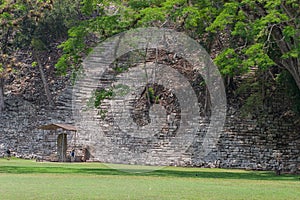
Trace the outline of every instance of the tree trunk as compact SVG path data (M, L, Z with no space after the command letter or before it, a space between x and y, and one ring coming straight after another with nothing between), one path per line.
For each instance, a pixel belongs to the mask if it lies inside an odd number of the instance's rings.
M298 58L293 58L285 59L277 58L276 60L275 58L275 63L280 66L285 68L290 72L294 79L300 91L300 59ZM284 36L280 29L274 29L274 32L273 30L272 34L276 43L282 54L288 53L291 49L291 44L283 40ZM296 41L299 41L296 39L295 37Z
M45 74L44 74L42 65L40 60L36 52L34 51L33 53L36 60L38 64L39 72L40 70L41 77L43 84L44 89L47 99L49 106L53 106L54 104L49 88L47 81L45 77Z
M0 113L2 113L5 107L4 100L4 79L0 77Z
M291 70L289 70L293 77L300 91L300 73L298 73L294 71L291 72ZM293 72L295 73L292 73Z
M289 52L293 49L297 49L298 47L300 35L299 27L300 29L300 23L296 20L299 15L299 11L298 13L294 8L284 5L286 4L281 3L280 7L284 10L284 14L285 13L289 16L290 20L289 25L293 27L296 31L296 34L293 36L291 41L285 40L285 36L284 36L282 27L278 26L280 23L273 26L270 33L272 36L274 40L282 55L283 55ZM298 58L293 58L283 59L279 57L273 58L276 64L286 69L290 72L294 79L300 91L300 59ZM264 17L268 14L262 4L257 4L256 2L256 7L258 10L255 14L261 17ZM247 15L252 17L253 18L258 17L252 15L251 10L243 9L243 10ZM272 58L271 54L270 57Z

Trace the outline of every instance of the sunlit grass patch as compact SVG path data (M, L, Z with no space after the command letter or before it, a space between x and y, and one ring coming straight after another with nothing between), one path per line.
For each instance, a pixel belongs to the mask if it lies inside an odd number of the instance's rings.
M31 160L25 160L13 159L9 161L0 158L0 189L1 199L299 199L300 193L300 183L299 176L293 175L288 175L276 176L273 172L218 169L189 168L175 167L165 167L155 171L150 171L146 173L129 173L111 168L104 164L98 163L60 163L38 162ZM139 166L117 165L123 169L130 169L135 171L142 168Z

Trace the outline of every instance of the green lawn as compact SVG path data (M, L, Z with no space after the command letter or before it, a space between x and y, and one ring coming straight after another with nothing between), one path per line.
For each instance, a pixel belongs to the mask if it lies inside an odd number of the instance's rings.
M216 169L190 168L168 167L158 170L146 173L129 173L113 169L99 163L53 163L41 162L37 163L31 160L27 160L13 159L9 161L0 158L0 199L98 199L191 199L226 199L230 200L235 199L252 199L265 200L284 199L289 200L296 199L300 199L300 183L299 176L293 175L289 175L275 176L273 172L250 171L238 170ZM127 168L128 166L118 164L118 168Z

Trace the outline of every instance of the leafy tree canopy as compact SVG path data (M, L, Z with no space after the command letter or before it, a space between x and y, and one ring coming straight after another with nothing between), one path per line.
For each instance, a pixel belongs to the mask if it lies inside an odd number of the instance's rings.
M61 45L65 53L56 66L63 71L70 66L74 66L88 50L84 38L93 33L101 40L131 28L153 26L171 28L176 30L185 32L198 41L210 52L214 41L220 40L220 47L221 51L216 54L215 62L219 67L222 74L226 76L234 76L245 72L251 67L257 67L263 70L275 65L285 68L291 73L300 88L300 63L299 59L300 45L300 9L299 11L300 3L296 0L273 0L275 1L261 0L257 1L249 0L235 1L183 0L128 0L120 1L92 0L83 0L81 9L85 19L79 25L74 27L69 30L69 39Z
M68 39L59 46L63 50L63 54L56 64L57 71L65 75L69 69L77 70L82 60L90 51L93 45L113 35L133 28L154 26L168 28L184 32L196 40L212 54L215 62L224 76L231 77L247 72L248 68L255 67L264 70L276 65L288 70L300 89L300 63L299 59L300 45L300 2L296 0L233 0L229 1L219 0L118 0L111 1L107 0L61 0L57 1L47 0L0 0L0 56L0 88L3 88L3 79L20 65L14 55L17 49L28 45L37 50L47 48L47 42L51 41L68 34Z

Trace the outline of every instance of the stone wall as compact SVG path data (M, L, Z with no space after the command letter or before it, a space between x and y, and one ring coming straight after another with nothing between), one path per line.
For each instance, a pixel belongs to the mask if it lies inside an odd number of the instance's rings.
M35 104L20 97L14 96L5 98L6 106L6 111L0 115L0 156L9 147L15 155L28 158L38 156L48 156L57 152L57 136L59 132L55 133L50 131L44 131L37 128L43 125L53 123L73 123L71 108L71 93L73 91L69 88L65 88L55 100L56 104L55 108L42 104Z
M269 114L264 120L248 118L241 115L238 111L234 116L229 110L223 132L216 146L208 156L201 158L202 144L209 123L203 117L200 121L202 129L197 132L190 147L185 149L182 145L185 140L180 138L180 135L168 136L159 135L159 131L155 133L156 125L152 127L141 128L139 133L142 135L152 135L149 137L136 137L131 134L130 130L119 130L119 124L114 121L109 116L104 120L98 117L96 110L92 115L86 116L82 124L78 123L77 126L82 127L79 133L79 142L83 145L88 146L93 156L92 160L96 161L114 163L161 165L212 167L253 169L260 170L274 170L277 164L276 155L281 154L280 161L281 159L285 171L294 172L298 172L300 165L300 140L299 135L300 129L299 124L295 123L294 118L279 117L275 118L273 114ZM172 146L172 140L176 137L181 143L178 147Z
M268 120L263 127L258 120L252 119L246 119L242 120L236 116L228 116L227 121L224 128L224 132L221 136L217 146L212 153L215 155L212 159L204 159L197 156L197 149L202 145L196 142L193 146L193 165L200 166L219 166L223 168L237 168L254 169L273 170L276 166L276 159L278 154L281 154L280 158L286 171L296 172L300 166L300 152L299 125L292 122L285 121L281 119L275 119L269 116L271 121Z
M114 130L109 125L109 120L101 122L101 118L97 114L97 110L94 110L94 115L90 115L83 124L77 124L80 128L78 134L77 145L88 147L91 154L91 160L106 162L138 164L148 164L194 166L237 168L257 169L270 170L274 168L276 161L274 157L274 153L282 153L282 159L285 170L294 172L299 168L300 158L300 141L299 134L300 130L299 125L295 122L293 117L285 116L274 117L274 115L270 115L262 121L255 119L247 119L236 114L228 113L223 133L216 147L207 158L202 158L198 156L201 149L201 139L205 133L205 128L208 123L202 122L203 130L197 136L190 148L185 152L179 151L177 153L175 148L168 145L172 137L169 138L157 136L156 140L148 141L137 137L133 137L129 134L118 130ZM57 152L56 141L56 135L53 133L37 129L39 126L50 123L66 122L73 123L72 114L70 110L70 89L60 100L62 106L52 110L47 110L23 100L16 98L6 100L9 111L1 115L0 133L0 151L4 152L7 147L11 148L13 152L24 157L28 157L31 155L49 155ZM89 124L93 128L95 121L103 131L99 133L99 129L89 130ZM152 151L152 158L144 157L143 152ZM68 136L70 145L74 138Z
M103 162L137 164L158 165L194 166L255 169L270 170L274 169L276 162L275 153L280 153L285 171L296 172L300 166L300 128L298 118L289 110L290 106L282 90L278 91L273 100L256 116L250 115L244 116L240 109L232 105L229 98L227 117L223 132L210 154L201 158L202 144L209 123L207 117L201 116L192 120L199 123L190 125L200 127L197 131L186 129L194 137L191 143L187 142L186 136L177 134L178 125L175 119L169 123L167 114L177 117L177 111L170 112L159 104L154 104L150 107L149 116L153 122L146 126L137 126L133 120L131 112L123 112L123 108L132 108L134 101L144 88L137 80L136 87L140 89L130 94L102 102L101 108L105 115L101 115L100 110L86 107L84 103L82 108L73 110L76 115L72 116L72 90L68 87L63 90L55 98L56 106L52 108L47 106L25 100L21 97L12 96L6 98L7 108L6 112L0 116L1 120L0 127L0 152L5 152L6 148L11 148L13 153L26 157L34 155L46 155L57 154L57 134L36 128L42 125L52 123L73 123L79 128L77 139L72 135L68 136L68 143L74 145L78 148L87 148L91 154L90 160ZM93 82L83 82L86 89L74 92L83 98L79 100L84 102L88 101L93 90L97 88ZM120 75L115 84L125 84L128 77ZM101 83L110 85L109 78L104 77ZM180 113L181 118L190 113ZM203 106L199 101L199 107Z
M276 90L277 94L272 96L273 100L263 105L257 114L249 112L246 116L241 106L236 106L232 103L235 99L228 101L228 110L227 117L223 132L219 138L217 143L209 154L204 157L201 156L203 151L202 147L209 123L209 119L201 114L191 122L198 121L190 127L199 127L196 131L188 128L182 133L177 132L178 126L176 120L168 121L171 115L177 116L176 111L170 113L168 108L162 103L152 103L145 111L143 106L137 107L137 98L140 103L143 99L142 95L145 88L145 81L139 79L145 71L142 65L135 65L135 67L127 69L124 73L114 73L112 68L102 72L103 76L99 78L95 77L94 81L87 76L78 83L76 93L76 102L80 102L77 107L75 121L80 130L78 140L81 146L88 146L92 156L91 160L112 163L159 165L194 166L273 170L276 166L276 155L281 155L280 159L286 171L296 172L300 166L300 140L299 135L300 127L296 116L287 116L290 108L290 103L283 90ZM89 108L87 105L92 92L100 88L110 89L111 85L118 86L127 86L130 90L102 102L100 109ZM88 73L93 74L99 73L97 64L101 59L93 56L89 64ZM151 119L151 123L146 124L148 117L138 115L145 120L142 125L133 120L133 114L142 110ZM152 80L153 65L150 60L147 67L148 80ZM172 88L183 87L183 82L173 81ZM200 90L198 99L203 99L204 92ZM249 96L254 92L251 88L244 96ZM181 120L185 115L192 115L189 113L180 113ZM199 108L203 108L203 102L199 101ZM192 141L186 139L192 137ZM179 105L185 102L180 101ZM147 101L141 104L146 105ZM189 101L187 97L184 101ZM228 98L237 98L232 96Z

